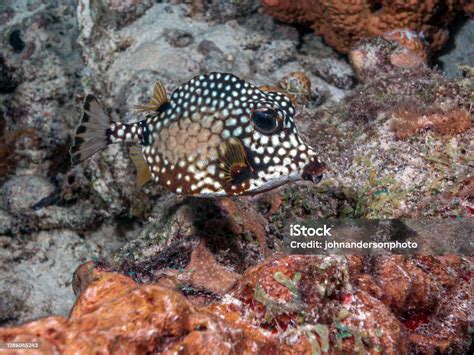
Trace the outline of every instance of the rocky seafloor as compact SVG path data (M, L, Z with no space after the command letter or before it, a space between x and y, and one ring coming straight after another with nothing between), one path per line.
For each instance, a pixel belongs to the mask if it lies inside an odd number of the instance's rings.
M305 26L279 22L262 10L257 1L65 1L7 1L0 4L0 326L0 341L41 341L43 353L101 350L113 353L186 352L242 353L249 352L324 353L468 353L473 323L472 247L461 254L441 255L447 234L472 242L473 180L473 147L472 112L474 85L473 23L459 10L451 27L436 28L437 33L453 33L442 52L429 59L422 40L415 41L415 51L386 36L356 42L347 56L338 53ZM298 109L297 126L307 142L314 146L328 167L319 185L301 181L255 197L207 200L177 196L154 184L138 187L127 147L113 146L79 166L71 167L68 153L85 94L97 93L113 118L127 123L142 118L133 105L147 101L154 82L160 78L170 91L196 74L211 71L231 72L258 85L284 91L292 97ZM413 240L426 240L423 255L284 255L285 226L298 219L365 218L398 219ZM266 240L272 256L265 258L259 241Z

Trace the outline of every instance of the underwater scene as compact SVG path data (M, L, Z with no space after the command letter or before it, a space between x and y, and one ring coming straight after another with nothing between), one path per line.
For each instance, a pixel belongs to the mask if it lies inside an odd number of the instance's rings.
M469 354L474 352L474 176L474 0L122 0L0 0L0 354Z

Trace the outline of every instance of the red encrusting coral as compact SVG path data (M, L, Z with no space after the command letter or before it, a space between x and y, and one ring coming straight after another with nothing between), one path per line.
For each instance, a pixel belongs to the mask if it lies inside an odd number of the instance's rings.
M78 268L73 279L73 288L79 295L69 317L48 317L16 327L0 329L0 342L40 342L42 354L87 352L122 353L141 353L148 352L171 353L179 350L188 353L203 353L209 350L236 353L278 352L292 354L313 352L336 353L367 352L406 353L410 349L426 353L440 352L461 353L466 349L469 339L469 288L472 281L469 261L458 256L418 256L412 257L388 255L373 257L351 256L308 256L295 255L271 258L246 271L231 290L207 306L197 307L177 291L154 284L138 284L127 276L105 271L104 266L96 266L91 261Z

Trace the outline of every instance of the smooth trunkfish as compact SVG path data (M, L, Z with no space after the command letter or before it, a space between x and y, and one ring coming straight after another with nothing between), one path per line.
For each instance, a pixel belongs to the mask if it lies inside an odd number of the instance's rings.
M175 90L169 99L162 81L155 83L152 99L148 104L135 106L140 112L148 113L144 120L129 124L112 121L94 95L87 95L84 101L82 118L77 130L71 153L73 164L78 164L105 148L108 144L123 143L131 144L130 155L137 169L138 184L142 185L151 180L178 194L205 197L241 195L251 195L270 190L289 182L303 179L315 182L320 182L325 165L320 162L314 149L303 142L293 120L295 109L290 99L282 93L262 91L257 87L229 73L211 73L195 77Z

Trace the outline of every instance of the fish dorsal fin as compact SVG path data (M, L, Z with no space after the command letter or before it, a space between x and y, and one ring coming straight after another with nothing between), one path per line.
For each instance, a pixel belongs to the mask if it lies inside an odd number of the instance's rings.
M222 144L220 148L220 162L219 166L224 175L223 179L230 183L240 183L247 179L253 171L247 159L245 150L241 141L235 138L231 138Z
M142 186L145 184L151 179L151 173L148 165L139 146L131 146L129 153L131 158L137 170L137 185Z
M155 112L164 104L168 102L166 90L164 85L162 81L158 80L154 86L153 93L150 102L147 104L139 105L135 105L135 109L136 109L140 112Z

